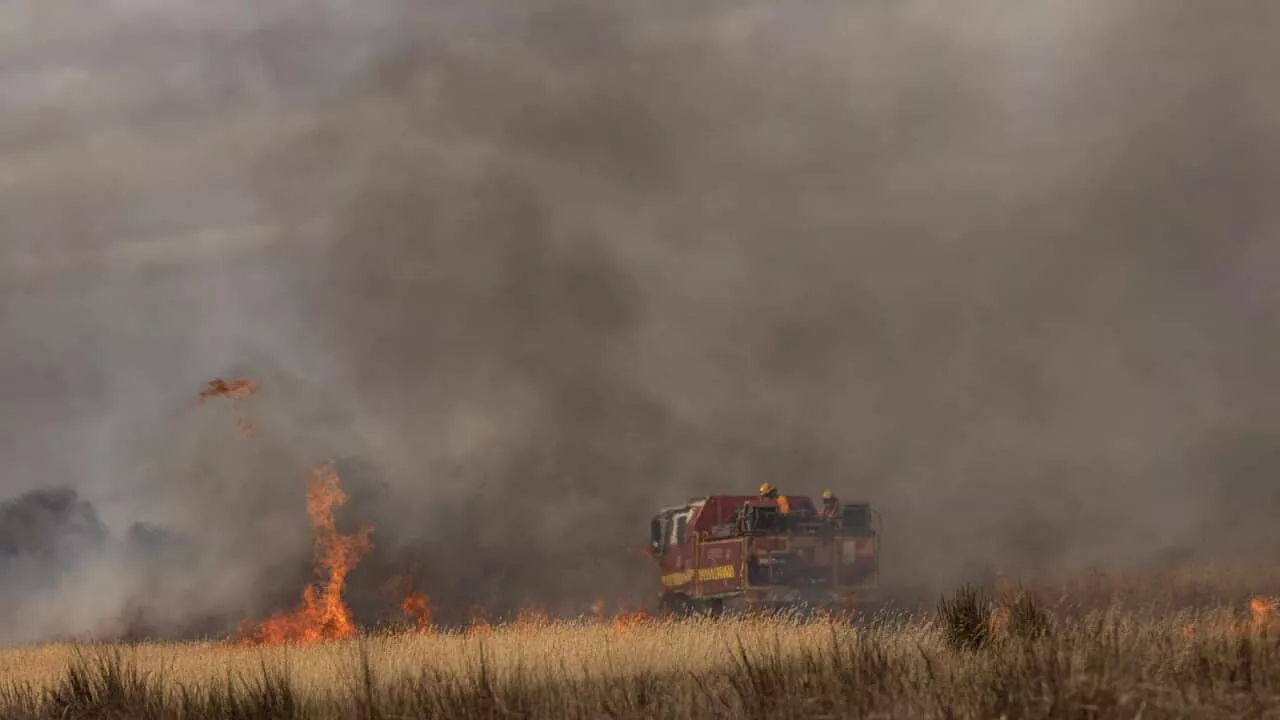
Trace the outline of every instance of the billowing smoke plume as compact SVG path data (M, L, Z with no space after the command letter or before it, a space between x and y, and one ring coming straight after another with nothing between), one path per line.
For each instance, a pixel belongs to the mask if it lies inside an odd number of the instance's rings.
M177 572L197 557L192 547L168 530L136 522L123 534L113 535L92 505L67 486L30 491L0 504L0 611L6 640L21 642L80 636L114 637L138 634L159 635L180 635L200 628L200 616L176 607L146 606L148 593L159 593L167 602L177 598L182 585L173 581ZM205 632L217 629L216 618L206 618ZM103 615L103 605L112 611Z
M302 505L306 466L335 455L353 498L341 522L373 522L375 550L351 579L356 607L375 615L386 577L416 563L424 589L449 610L537 603L568 611L603 595L651 592L647 566L626 549L644 543L648 515L697 493L749 491L766 478L792 493L831 489L877 503L886 516L885 579L899 586L941 587L988 565L1049 573L1102 562L1145 565L1273 547L1280 404L1264 391L1280 353L1274 206L1280 109L1270 78L1279 10L1261 2L997 3L427 2L233 4L173 10L126 2L72 17L29 6L26 60L5 70L0 318L7 412L0 425L9 494L71 482L113 528L148 521L190 540L197 555L165 589L145 594L167 623L261 613L292 601L306 577L309 547ZM230 373L254 378L265 390L250 403L261 435L242 438L224 407L194 404L201 382ZM137 580L120 579L112 596L139 597ZM100 610L102 624L124 614L125 600Z

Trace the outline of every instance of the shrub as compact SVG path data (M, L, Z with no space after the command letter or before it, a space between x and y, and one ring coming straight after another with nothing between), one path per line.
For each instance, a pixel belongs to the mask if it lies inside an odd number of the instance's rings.
M988 604L974 587L967 584L957 589L951 596L940 598L937 614L943 637L947 644L955 650L972 652L986 647L992 637L991 626L987 609Z

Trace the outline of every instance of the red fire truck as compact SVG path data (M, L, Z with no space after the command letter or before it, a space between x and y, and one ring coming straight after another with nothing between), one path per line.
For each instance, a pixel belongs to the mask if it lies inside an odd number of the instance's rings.
M651 518L650 552L661 572L660 606L664 612L718 614L726 610L773 609L792 607L859 610L874 600L879 584L880 516L865 502L842 503L830 518L820 515L809 497L787 496L776 500L734 495L714 495L691 499L686 505L664 509Z

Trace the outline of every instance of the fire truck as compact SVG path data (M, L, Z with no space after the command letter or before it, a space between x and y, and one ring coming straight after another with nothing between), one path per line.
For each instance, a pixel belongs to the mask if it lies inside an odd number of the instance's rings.
M661 510L651 520L650 553L660 570L659 607L664 613L721 615L724 611L773 610L792 608L861 610L874 600L879 586L879 561L880 517L867 502L842 503L831 517L822 517L809 497L788 496L775 500L735 495L712 495L692 499L686 504Z

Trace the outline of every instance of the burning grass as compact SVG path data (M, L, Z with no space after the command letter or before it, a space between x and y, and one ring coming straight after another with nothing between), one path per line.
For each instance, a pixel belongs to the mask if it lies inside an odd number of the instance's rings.
M1261 599L1254 606L1168 613L1113 609L1073 617L1042 606L1031 594L1012 595L987 605L979 593L966 591L954 595L934 613L910 617L882 617L861 628L827 622L758 618L680 620L636 617L620 625L608 617L556 623L536 617L479 631L387 634L302 645L242 647L213 644L16 648L0 655L9 672L0 699L6 717L52 718L123 717L152 718L266 717L617 718L1068 717L1280 717L1280 645L1274 638L1275 606ZM953 612L966 616L963 627L985 626L980 643L956 643Z
M370 538L372 528L364 527L351 534L338 533L333 511L345 503L346 496L339 486L339 479L331 463L314 469L312 482L307 493L307 512L314 529L314 552L317 572L321 580L320 584L307 586L303 592L301 604L292 613L276 615L254 626L246 624L242 626L240 642L250 644L305 643L353 637L357 631L351 613L341 597L346 578L362 555L371 547ZM415 604L412 609L425 611L425 597L421 596L421 609ZM420 596L405 599L406 605Z

